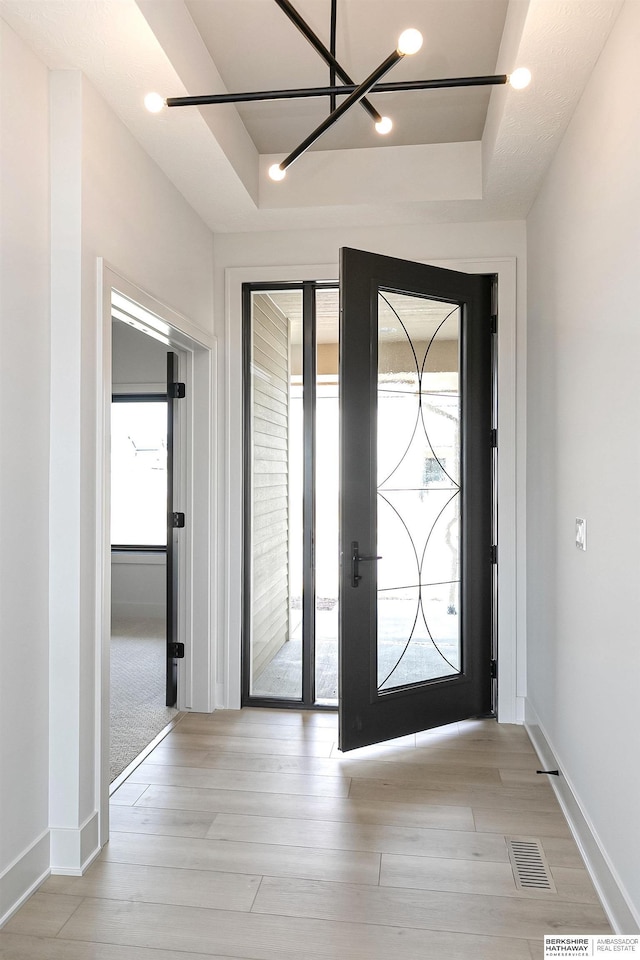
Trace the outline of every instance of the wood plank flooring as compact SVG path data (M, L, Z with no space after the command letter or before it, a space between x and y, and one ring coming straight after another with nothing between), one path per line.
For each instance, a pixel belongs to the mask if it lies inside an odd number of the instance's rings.
M0 958L7 960L321 960L541 960L544 933L607 933L610 927L546 778L534 774L539 763L523 728L472 720L341 756L336 745L336 714L253 709L204 715L187 714L111 798L111 841L83 878L51 876L0 932ZM505 840L512 835L540 839L557 891L519 891L514 880Z

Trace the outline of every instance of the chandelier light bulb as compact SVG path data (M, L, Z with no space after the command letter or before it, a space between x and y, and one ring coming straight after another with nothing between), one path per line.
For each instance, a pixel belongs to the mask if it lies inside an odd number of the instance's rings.
M382 135L389 133L393 127L393 123L389 117L383 116L379 121L375 123L375 128L378 133Z
M152 113L158 113L167 105L163 97L159 94L155 92L151 92L146 95L144 99L144 104L147 110Z
M522 67L515 70L509 77L509 83L514 89L518 90L526 88L529 84L531 80L531 73L527 68Z
M408 55L412 55L419 51L423 43L423 38L421 32L414 28L409 28L400 35L397 48L398 53L403 56Z
M270 178L275 181L280 181L284 179L286 175L286 170L281 169L279 164L274 164L269 167L268 173Z

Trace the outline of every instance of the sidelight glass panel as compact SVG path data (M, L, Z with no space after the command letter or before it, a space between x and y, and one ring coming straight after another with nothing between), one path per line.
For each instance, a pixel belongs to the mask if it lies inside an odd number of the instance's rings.
M278 305L275 294L252 292L249 349L249 482L251 491L248 522L250 526L250 548L248 552L249 594L250 695L258 697L302 699L302 477L303 463L301 291L291 291L288 304Z
M337 703L338 693L339 499L339 316L338 289L319 289L316 294L316 380L315 455L315 670L316 702Z
M378 296L377 497L378 611L377 666L378 689L380 693L458 674L461 669L459 610L460 558L459 527L461 490L460 467L459 306L405 294L381 291Z
M248 586L245 616L250 697L327 704L337 703L338 675L339 513L339 298L336 286L306 284L298 288L252 290L250 294L250 327L247 344L248 378L247 509L246 572Z

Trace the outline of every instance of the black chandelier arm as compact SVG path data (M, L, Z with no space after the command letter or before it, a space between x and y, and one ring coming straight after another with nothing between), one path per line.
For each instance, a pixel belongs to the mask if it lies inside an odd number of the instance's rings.
M337 51L337 0L331 0L330 27L330 52L334 58ZM332 87L336 85L336 73L334 65L330 65L329 74L329 86ZM333 112L337 106L337 98L335 92L330 95L330 112Z
M395 49L373 72L368 78L364 81L304 140L278 165L282 172L297 159L353 106L358 103L385 74L403 58L403 54Z
M330 50L324 45L320 39L288 0L274 0L291 21L300 31L330 67L334 69L336 73L345 84L353 85L355 90L355 85L352 79L342 67ZM376 123L381 121L381 115L366 98L362 98L362 105Z
M442 78L422 80L393 82L384 84L377 84L371 92L375 93L392 92L399 92L430 89L442 89L464 87L502 85L509 83L509 74L448 78Z
M337 86L298 88L264 91L258 91L166 98L167 107L197 106L288 99L316 98L333 95L349 95L358 88L355 84ZM369 92L378 93L404 92L418 90L507 84L509 75L489 75L487 76L376 83Z

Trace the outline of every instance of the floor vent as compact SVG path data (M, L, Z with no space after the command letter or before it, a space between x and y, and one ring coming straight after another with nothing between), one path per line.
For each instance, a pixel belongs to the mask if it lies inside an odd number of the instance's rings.
M517 889L523 891L547 891L557 893L540 841L531 838L521 837L506 837L507 847Z

